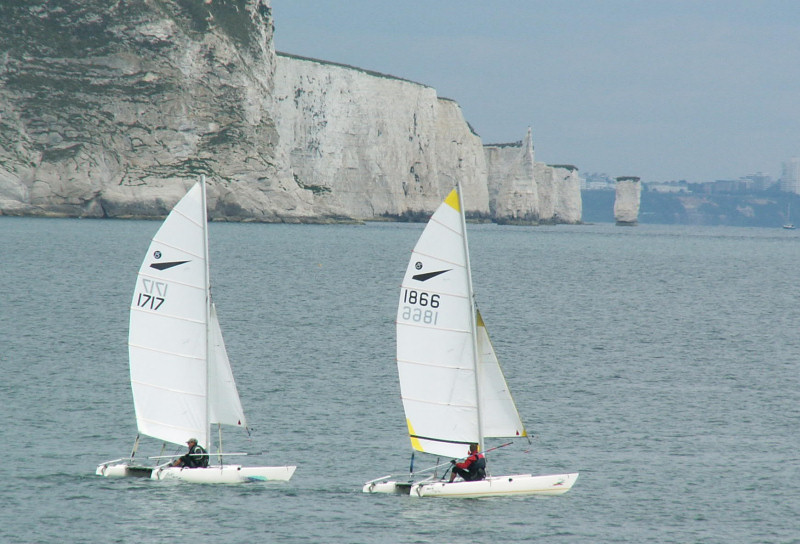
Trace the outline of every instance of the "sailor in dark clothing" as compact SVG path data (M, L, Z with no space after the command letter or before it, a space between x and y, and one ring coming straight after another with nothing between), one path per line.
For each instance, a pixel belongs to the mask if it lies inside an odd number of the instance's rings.
M486 475L485 471L486 463L484 455L478 451L479 445L476 443L472 443L469 450L470 454L465 461L457 463L455 460L451 460L452 468L449 482L453 482L456 476L460 476L466 481L477 481L485 479Z
M189 468L208 467L208 456L205 449L198 445L196 438L190 438L187 442L189 449L187 454L175 460L172 464L172 466L179 466Z

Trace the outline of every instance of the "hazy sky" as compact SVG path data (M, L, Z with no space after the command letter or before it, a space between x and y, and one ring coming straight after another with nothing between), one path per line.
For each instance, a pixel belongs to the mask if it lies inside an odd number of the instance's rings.
M635 175L646 181L732 179L760 171L779 179L783 161L800 155L800 0L523 0L490 2L473 0L272 0L276 50L351 65L408 79L434 87L439 96L455 99L485 144L521 140L528 126L532 127L537 162L576 165L582 173L603 172L613 177Z

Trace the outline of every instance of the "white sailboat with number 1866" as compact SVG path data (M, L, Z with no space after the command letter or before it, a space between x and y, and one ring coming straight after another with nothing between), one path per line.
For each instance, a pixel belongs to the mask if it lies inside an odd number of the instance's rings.
M397 336L397 361L402 398L411 444L414 450L449 458L467 457L469 444L476 443L483 452L485 437L527 436L481 317L474 301L462 196L459 185L449 195L432 216L414 248L402 285L396 322ZM474 497L535 494L556 495L567 492L577 479L578 473L546 475L517 474L505 476L490 476L478 481L457 480L451 483L426 474L437 467L413 473L413 455L411 473L405 478L390 475L367 482L362 489L366 493L408 493L412 496L459 497Z
M174 207L154 237L139 271L130 311L129 350L130 373L137 424L140 434L182 446L191 438L195 438L219 464L196 468L170 466L178 455L153 457L157 462L145 464L135 463L134 458L139 442L138 434L130 457L100 463L95 473L108 477L140 476L158 480L172 479L208 483L232 483L254 481L287 481L293 476L296 466L246 466L222 463L229 456L249 455L245 453L222 453L221 428L216 452L211 453L211 424L247 427L243 411L223 340L215 307L211 300L209 284L207 220L205 181L203 177Z

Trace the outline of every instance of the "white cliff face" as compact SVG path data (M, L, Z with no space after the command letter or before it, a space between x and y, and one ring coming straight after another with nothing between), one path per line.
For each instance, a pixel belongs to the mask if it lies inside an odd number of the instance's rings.
M439 98L437 104L436 150L439 184L444 187L446 193L459 180L462 184L463 196L466 213L475 218L484 218L490 216L487 179L488 169L481 140L471 129L465 120L461 109L457 102L444 98Z
M490 206L494 220L501 223L580 223L582 214L582 203L580 189L580 182L577 169L570 165L551 166L535 161L531 131L529 128L525 140L514 144L488 145L484 147L487 159Z
M572 191L571 177L534 162L530 130L523 146L484 148L455 101L439 97L433 88L397 78L321 61L275 54L272 39L273 22L269 0L236 0L198 3L179 0L104 2L100 0L62 0L56 8L46 0L0 3L0 214L100 217L162 217L202 174L209 180L209 214L212 219L301 222L365 220L387 218L427 219L456 182L462 183L466 211L469 217L503 222L578 221L580 213L580 191Z
M311 217L314 213L309 200L283 171L273 152L278 137L271 116L271 89L274 61L271 12L267 0L241 0L233 4L208 3L200 10L176 0L111 3L98 0L64 0L54 15L52 5L42 0L3 6L0 26L0 106L0 203L3 213L82 216L145 217L164 215L187 187L205 173L213 184L208 193L211 217L269 220Z
M582 218L582 199L580 190L581 184L581 180L576 167L569 165L552 165L552 176L555 186L555 200L554 205L553 222L560 223L576 224L581 222Z
M438 98L433 88L407 81L325 62L278 54L274 85L275 120L279 136L279 153L287 158L292 175L297 184L313 196L315 207L328 213L339 213L362 219L431 213L458 180L464 185L465 205L470 213L488 215L488 196L485 182L486 170L479 138L470 132L457 103Z
M530 129L528 130L525 141L517 144L499 145L489 145L484 147L488 169L488 178L490 205L493 218L498 222L513 223L537 223L539 219L539 196L535 173L534 154Z
M637 225L641 194L641 184L638 177L621 177L616 180L616 190L614 208L614 214L615 220L618 225Z
M551 223L555 215L556 191L556 186L554 178L554 172L551 167L543 163L535 163L534 171L539 193L539 215L541 223Z

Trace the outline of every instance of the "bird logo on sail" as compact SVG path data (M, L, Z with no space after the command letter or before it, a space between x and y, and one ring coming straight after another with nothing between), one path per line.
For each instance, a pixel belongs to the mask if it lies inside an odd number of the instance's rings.
M423 282L433 278L450 271L451 269L445 269L436 271L417 274L413 275L412 279ZM422 267L421 263L417 262L415 268L419 271Z
M150 267L161 271L190 262L188 261L178 261L159 263L154 263L150 264Z
M190 262L187 260L183 261L177 261L157 263L151 263L150 267L161 271ZM158 260L162 257L161 251L157 250L153 252L153 257Z

